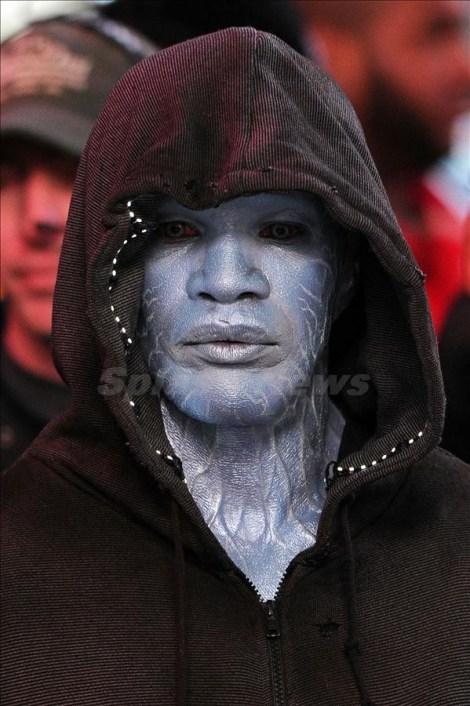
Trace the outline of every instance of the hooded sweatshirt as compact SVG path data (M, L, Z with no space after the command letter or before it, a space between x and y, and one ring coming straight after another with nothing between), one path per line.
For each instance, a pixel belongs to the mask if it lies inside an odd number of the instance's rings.
M68 412L50 424L24 456L6 473L4 494L3 703L7 706L442 706L470 704L469 467L437 448L442 428L443 396L435 342L423 288L423 279L398 228L356 118L344 95L321 70L271 35L239 27L201 37L160 52L132 68L115 87L90 138L80 164L64 243L55 298L54 339L56 362L73 396ZM336 389L335 402L346 421L338 460L325 469L328 492L314 545L292 560L274 601L263 602L209 530L184 481L181 467L165 435L158 398L151 389L135 391L135 378L146 371L141 349L135 343L148 232L127 207L139 194L164 193L193 209L212 207L241 193L303 190L318 196L338 226L358 239L359 284L353 302L334 325L330 339L329 373L368 376L368 393L355 396Z

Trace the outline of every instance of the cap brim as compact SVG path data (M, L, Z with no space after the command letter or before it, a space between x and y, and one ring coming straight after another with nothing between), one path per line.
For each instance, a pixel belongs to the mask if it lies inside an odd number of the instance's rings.
M3 138L9 135L18 135L38 140L78 157L82 152L94 123L82 116L56 105L52 106L41 103L37 99L30 101L22 101L20 105L5 106L1 112L1 133Z

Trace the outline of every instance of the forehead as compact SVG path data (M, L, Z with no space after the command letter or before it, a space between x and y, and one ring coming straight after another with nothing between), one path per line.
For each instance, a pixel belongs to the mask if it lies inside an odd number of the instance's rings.
M260 192L253 194L239 196L223 202L216 207L194 210L183 205L170 196L156 194L139 198L136 207L148 217L157 215L163 217L174 215L190 217L194 217L199 220L210 219L213 224L218 221L233 220L256 220L279 216L320 223L325 217L324 209L319 200L314 195L300 191L290 191L288 192Z
M466 8L466 3L459 0L428 0L420 2L413 0L390 1L381 3L382 11L377 13L375 17L375 28L387 32L390 37L394 36L400 37L404 40L417 41L428 35L430 39L439 40L441 34L446 35L461 31L468 26L468 12Z

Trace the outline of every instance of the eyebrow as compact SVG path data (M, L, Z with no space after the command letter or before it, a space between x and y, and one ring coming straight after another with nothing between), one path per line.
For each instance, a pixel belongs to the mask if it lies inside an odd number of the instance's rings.
M313 216L304 209L297 210L291 207L281 208L273 209L272 213L273 215L268 217L276 218L277 217L285 217L293 219L313 220L313 218L319 221L323 221L321 212L316 210L315 211Z

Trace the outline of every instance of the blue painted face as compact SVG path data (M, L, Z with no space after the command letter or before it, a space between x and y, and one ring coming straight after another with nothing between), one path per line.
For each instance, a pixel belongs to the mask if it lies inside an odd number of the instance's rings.
M237 426L262 424L281 418L311 383L317 359L325 350L333 310L338 266L338 237L327 224L314 197L302 192L262 193L238 197L206 210L190 210L169 197L156 197L150 219L158 228L146 258L141 316L142 347L150 371L165 395L181 412L200 421L218 425Z

